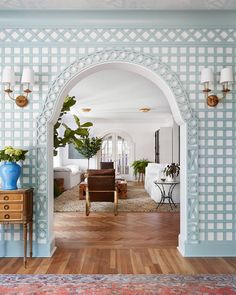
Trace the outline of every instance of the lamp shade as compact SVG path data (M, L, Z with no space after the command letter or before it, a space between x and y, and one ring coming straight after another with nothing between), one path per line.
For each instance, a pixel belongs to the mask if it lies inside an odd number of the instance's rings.
M203 68L201 72L201 83L212 82L213 82L214 78L213 79L213 74L212 69L208 68Z
M24 68L23 71L22 76L21 83L28 83L32 85L34 84L34 71L30 68Z
M227 68L223 68L221 71L220 79L220 83L232 82L233 81L233 77L232 68L228 67Z
M10 83L12 85L16 84L15 83L15 75L14 70L10 67L6 67L3 69L2 76L2 83Z

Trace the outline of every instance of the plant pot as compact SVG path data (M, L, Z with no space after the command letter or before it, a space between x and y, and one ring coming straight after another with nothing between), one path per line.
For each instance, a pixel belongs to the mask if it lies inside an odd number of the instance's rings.
M5 190L13 190L17 189L17 181L20 175L21 171L21 166L14 162L5 162L4 164L0 166L0 174L2 181L2 189Z
M166 178L166 181L169 182L175 182L176 181L175 174L174 176L170 175L169 174Z

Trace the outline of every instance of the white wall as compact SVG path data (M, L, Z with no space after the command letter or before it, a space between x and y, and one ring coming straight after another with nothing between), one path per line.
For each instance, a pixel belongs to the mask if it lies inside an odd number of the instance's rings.
M119 130L127 133L132 139L135 145L135 152L134 159L139 159L146 158L149 160L154 162L155 158L155 131L162 127L167 127L173 125L173 121L169 116L165 119L148 121L142 120L143 121L125 120L115 120L93 119L81 119L82 123L89 121L95 125L90 129L91 136L102 136L107 131L115 130L115 131ZM61 149L61 153L60 153L62 165L72 164L76 164L83 170L87 169L87 160L68 159L68 147L66 147ZM73 120L68 116L65 118L65 122L71 127L75 127ZM90 168L96 168L96 158L90 159Z

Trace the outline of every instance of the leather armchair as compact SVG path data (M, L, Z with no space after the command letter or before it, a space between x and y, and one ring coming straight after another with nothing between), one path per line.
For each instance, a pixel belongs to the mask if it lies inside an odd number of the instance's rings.
M114 214L117 215L118 203L118 199L115 182L115 170L113 169L92 169L87 171L88 173L87 181L86 198L86 216L88 216L90 212L91 202L114 202Z
M100 162L100 165L101 169L114 169L114 163L112 162Z

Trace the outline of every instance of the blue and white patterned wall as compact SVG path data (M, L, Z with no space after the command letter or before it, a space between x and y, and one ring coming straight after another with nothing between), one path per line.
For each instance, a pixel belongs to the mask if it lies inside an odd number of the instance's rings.
M221 255L236 255L236 186L236 103L234 86L224 103L220 103L217 108L208 108L205 103L201 85L199 83L199 75L202 68L208 66L218 73L225 66L231 66L236 74L236 28L203 28L159 27L155 26L147 28L126 26L119 28L107 26L96 28L91 25L86 27L56 28L14 28L8 27L0 28L0 73L4 67L13 65L19 79L23 67L27 65L32 66L36 74L36 82L33 93L30 98L30 104L24 109L19 108L1 92L0 107L0 148L9 145L18 146L30 149L29 156L25 162L22 180L24 186L32 186L37 188L43 180L35 177L37 168L40 164L40 157L37 153L36 138L36 122L51 83L61 71L79 58L104 49L127 49L146 54L159 58L171 68L178 76L188 94L191 106L199 120L199 225L200 229L199 236L200 243L193 246L191 255L209 255L210 251L214 254L214 246L221 246ZM45 245L49 243L48 239L47 226L48 217L47 212L47 192L39 190L34 203L35 216L34 235L36 255L44 255L37 249L37 245ZM19 226L11 225L6 232L1 234L1 245L8 244L8 250L0 251L1 256L15 254L12 252L21 247L22 233ZM19 85L14 88L19 91ZM220 80L218 75L215 80ZM217 85L219 92L221 87Z

